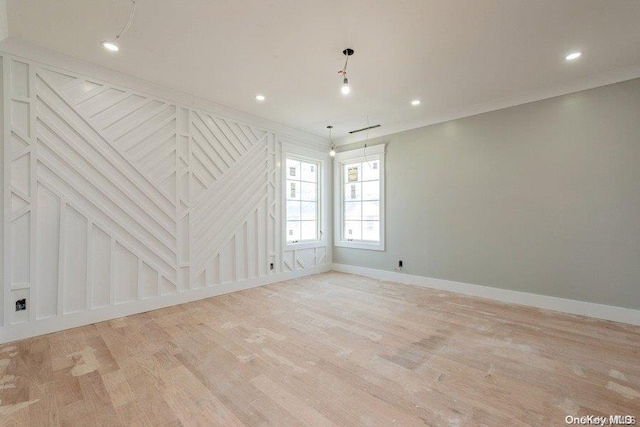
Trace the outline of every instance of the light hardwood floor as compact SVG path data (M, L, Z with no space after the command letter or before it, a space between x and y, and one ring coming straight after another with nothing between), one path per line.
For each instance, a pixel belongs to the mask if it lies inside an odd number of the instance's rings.
M551 312L332 272L231 294L43 336L0 346L0 425L65 426L104 425L201 426L395 426L473 426L564 425L565 415L640 414L640 327Z

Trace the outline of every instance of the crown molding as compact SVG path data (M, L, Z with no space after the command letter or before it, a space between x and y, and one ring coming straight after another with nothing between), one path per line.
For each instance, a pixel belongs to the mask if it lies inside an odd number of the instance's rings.
M596 75L563 83L552 87L539 89L508 97L501 98L461 108L439 112L410 122L402 122L391 124L385 124L381 127L369 131L368 138L373 139L427 126L494 111L573 93L633 79L640 77L640 63L628 67L612 70ZM348 135L334 140L337 146L347 145L365 140L366 136L362 134Z
M49 68L53 67L70 72L84 75L137 92L141 92L164 99L184 107L202 109L238 121L250 123L276 133L280 137L285 137L324 149L330 149L329 139L275 122L229 107L219 104L207 99L111 69L66 55L13 37L9 37L0 41L0 54L4 53L33 61Z

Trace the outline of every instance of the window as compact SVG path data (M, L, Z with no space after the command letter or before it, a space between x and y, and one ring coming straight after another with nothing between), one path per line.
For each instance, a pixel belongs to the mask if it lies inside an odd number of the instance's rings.
M378 250L384 250L384 145L379 145L372 147L338 153L335 158L335 185L336 231L335 236L336 246Z
M286 182L285 186L286 212L286 243L290 244L320 240L320 218L319 189L321 164L316 161L286 156L285 171Z

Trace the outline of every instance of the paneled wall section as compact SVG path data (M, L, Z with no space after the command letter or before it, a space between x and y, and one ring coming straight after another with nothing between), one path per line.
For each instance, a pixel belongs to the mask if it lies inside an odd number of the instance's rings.
M223 287L229 283L327 264L327 246L297 251L282 251L280 161L282 141L276 132L86 77L7 55L2 56L4 162L3 181L4 222L3 226L4 260L3 326L59 318L90 310L152 298L171 298L171 294L207 287ZM27 299L27 310L15 311L15 300Z

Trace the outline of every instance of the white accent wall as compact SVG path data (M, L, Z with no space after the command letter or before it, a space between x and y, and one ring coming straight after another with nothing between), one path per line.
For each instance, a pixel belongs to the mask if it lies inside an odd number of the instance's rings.
M285 135L280 125L270 126L263 121L244 120L176 102L77 73L2 52L3 213L3 260L2 327L1 342L213 295L323 270L331 260L327 240L298 251L284 251L280 168L283 144L303 146L323 154L329 149L325 142L293 130ZM27 298L27 310L15 312L15 300Z

